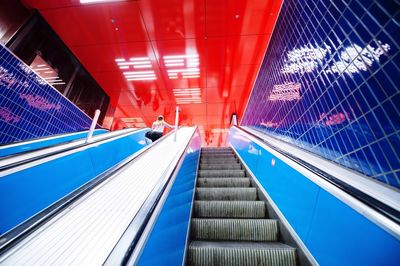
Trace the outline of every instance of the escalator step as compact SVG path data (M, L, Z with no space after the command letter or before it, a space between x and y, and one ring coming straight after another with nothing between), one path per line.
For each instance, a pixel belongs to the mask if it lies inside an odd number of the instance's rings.
M191 241L188 252L188 257L189 265L200 266L240 266L244 265L249 266L292 266L296 265L296 250L290 246L280 243L241 242L222 242L200 241Z
M228 157L230 158L225 158L217 159L213 158L209 159L200 159L200 162L203 164L222 164L231 163L235 163L239 164L239 163L238 159L233 157Z
M239 163L235 162L236 163L232 163L216 164L203 164L205 163L200 164L200 169L203 170L215 170L232 169L241 169L241 165Z
M197 182L197 186L200 187L250 187L250 179L248 178L241 178L237 177L235 178L198 178Z
M195 216L201 218L212 218L210 217L219 218L264 218L266 215L265 206L264 202L260 201L195 201L194 208Z
M196 188L196 199L201 200L236 200L249 201L253 201L257 200L257 190L253 186L249 188Z
M200 177L236 177L234 176L240 177L244 177L245 175L245 171L241 169L232 169L234 170L227 169L224 169L220 170L199 170L198 175Z
M200 218L193 218L191 226L191 234L194 239L199 240L237 241L278 241L278 225L277 220L267 219L222 219Z

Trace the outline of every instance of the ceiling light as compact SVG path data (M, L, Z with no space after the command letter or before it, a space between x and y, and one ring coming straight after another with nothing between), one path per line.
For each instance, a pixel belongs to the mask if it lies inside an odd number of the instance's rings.
M186 58L194 58L198 57L198 54L194 54L190 55L185 54L183 55L166 56L163 56L164 59L171 59Z
M115 59L115 62L125 62L125 59L123 58L119 58Z
M124 0L80 0L80 3L83 4L99 3L113 2L126 1Z
M182 62L183 64L184 60L182 59L168 59L163 61L166 63L171 63Z
M156 77L146 77L148 78L144 77L142 78L130 78L126 79L129 81L133 81L148 80L156 80Z
M126 72L123 72L124 75L137 74L154 74L154 71L130 71Z
M132 66L136 69L137 68L150 68L153 66L151 65L147 64L149 65L136 65Z
M118 68L123 69L129 69L129 66L121 66Z
M184 66L184 63L166 63L165 65L168 67L173 66Z
M199 71L199 68L187 68L185 69L171 69L166 71L170 73L177 72L192 72Z
M149 58L147 57L137 57L135 58L136 57L128 59L131 61L146 61L147 60L148 62Z
M196 76L183 76L183 78L197 78L201 77L198 75Z
M127 78L131 78L146 77L155 77L155 74L143 74L139 75L128 75L124 76Z

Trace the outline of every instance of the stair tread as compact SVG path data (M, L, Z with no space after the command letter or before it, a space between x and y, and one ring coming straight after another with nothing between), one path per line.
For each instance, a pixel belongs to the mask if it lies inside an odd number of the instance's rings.
M192 240L189 246L190 249L195 248L210 248L233 249L278 249L297 250L290 246L280 242L266 242L244 241L210 241L196 240Z

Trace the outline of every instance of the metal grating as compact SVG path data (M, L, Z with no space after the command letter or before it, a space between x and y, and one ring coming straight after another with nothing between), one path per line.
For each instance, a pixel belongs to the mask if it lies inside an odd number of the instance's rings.
M341 165L355 170L393 187L400 188L400 74L399 67L400 55L399 51L400 39L399 23L400 15L400 3L396 0L364 1L360 0L346 1L305 1L285 0L280 15L250 98L241 125L249 126L257 130L293 144Z
M57 134L74 132L88 129L92 120L72 103L47 83L14 55L4 46L0 45L0 144L4 144L46 136Z

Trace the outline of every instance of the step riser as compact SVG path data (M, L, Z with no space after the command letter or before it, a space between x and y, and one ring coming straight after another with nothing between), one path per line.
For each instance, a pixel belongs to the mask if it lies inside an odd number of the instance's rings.
M233 163L229 164L200 164L200 169L203 170L225 170L236 169L240 170L241 169L241 165L237 163Z
M241 177L245 177L245 171L243 170L199 170L199 172L198 176L201 177L224 177L222 176L229 177L236 177L234 176Z
M197 186L200 187L250 187L250 179L248 178L198 178L197 182Z
M201 240L235 241L254 241L258 242L263 241L278 241L278 226L276 220L258 219L196 219L192 219L191 230L191 234L194 239Z
M196 191L196 199L199 200L233 200L252 201L256 201L257 199L257 193L255 188L197 188Z
M194 208L195 217L200 218L250 218L264 218L266 215L264 202L259 201L199 201L195 201Z
M295 250L269 249L271 250L245 249L224 249L202 248L189 248L188 257L189 261L189 265L198 266L244 266L242 265L251 266L296 266L296 254Z

